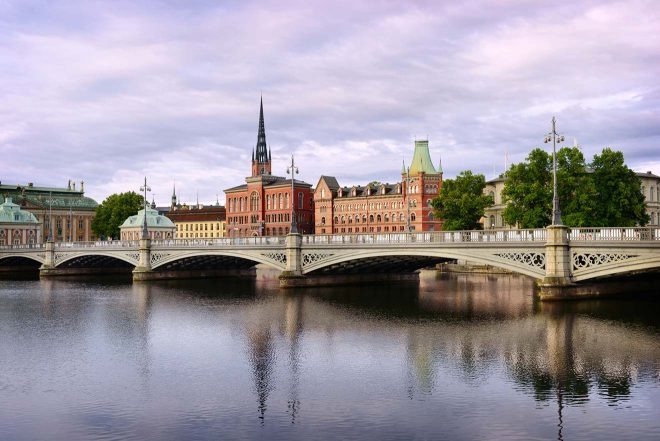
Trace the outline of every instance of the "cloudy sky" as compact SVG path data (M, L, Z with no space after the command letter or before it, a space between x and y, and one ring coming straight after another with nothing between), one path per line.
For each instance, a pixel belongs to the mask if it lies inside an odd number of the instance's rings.
M334 175L342 185L363 184L374 179L389 182L399 179L402 159L411 159L414 139L428 137L434 162L442 161L446 178L468 168L492 178L504 169L506 151L510 162L521 161L530 149L541 144L553 114L570 145L576 137L588 159L606 145L623 151L632 169L660 173L660 9L656 0L588 1L485 0L473 1L166 1L58 1L0 0L0 181L65 186L68 180L84 180L87 194L100 201L113 192L137 190L146 174L160 206L168 203L174 179L184 201L224 199L222 189L243 183L250 170L251 152L256 143L260 94L263 94L267 140L273 151L273 174L284 175L291 154L295 155L301 178L314 185L321 174Z

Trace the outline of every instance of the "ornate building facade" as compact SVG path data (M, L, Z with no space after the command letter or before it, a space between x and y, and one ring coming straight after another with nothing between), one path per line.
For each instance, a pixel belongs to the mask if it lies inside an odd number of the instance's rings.
M289 233L291 224L292 203L295 208L298 230L302 234L313 233L313 201L311 185L303 181L293 180L293 192L291 179L272 175L271 151L267 149L263 110L263 103L261 101L257 144L252 153L251 176L246 178L245 184L224 190L226 197L226 211L227 215L226 234L230 237L285 235Z
M410 168L402 167L401 181L394 184L371 183L364 186L341 187L333 176L321 176L314 193L315 219L315 234L353 233L381 233L415 231L437 231L441 229L442 221L433 217L432 199L438 196L442 183L442 170L440 163L437 170L432 163L427 140L415 141L413 157Z
M12 245L30 245L42 242L41 231L41 227L36 217L30 212L21 209L19 205L13 203L11 197L6 197L4 202L0 206L0 246Z
M15 204L32 213L38 220L41 230L40 235L44 241L48 240L50 228L51 238L56 242L89 241L96 239L91 228L98 203L91 198L84 196L84 182L80 181L80 188L76 191L76 182L69 181L67 188L51 187L38 187L30 183L26 185L10 185L4 184L0 185L0 194L11 198Z

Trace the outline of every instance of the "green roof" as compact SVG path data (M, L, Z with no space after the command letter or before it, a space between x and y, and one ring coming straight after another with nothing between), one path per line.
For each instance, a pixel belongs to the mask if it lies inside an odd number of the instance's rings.
M150 228L154 227L163 228L175 228L174 223L168 218L160 214L157 210L147 207L146 211L147 215L147 227ZM135 215L128 217L120 227L121 228L139 227L143 225L144 220L145 210L141 210Z
M28 211L21 209L19 205L13 203L11 197L7 197L4 202L0 206L0 223L33 223L37 225L38 221L34 215Z
M0 187L0 195L6 195L18 202L26 201L33 205L46 209L49 208L52 198L52 207L58 209L64 208L83 209L95 210L98 204L95 200L85 196L83 192L64 188L38 187L27 185L28 186L2 184Z
M422 172L428 174L434 174L438 173L432 163L428 145L428 140L416 140L413 158L410 167L410 175L413 176L417 175Z

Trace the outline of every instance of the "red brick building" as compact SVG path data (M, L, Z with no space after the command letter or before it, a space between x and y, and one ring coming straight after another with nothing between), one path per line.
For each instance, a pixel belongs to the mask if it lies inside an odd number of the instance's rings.
M352 233L376 233L403 232L407 230L409 216L410 231L439 231L443 222L433 217L433 210L430 204L431 200L438 196L442 183L442 174L441 163L437 171L432 163L427 141L415 141L415 149L410 168L402 167L401 182L393 184L372 183L364 186L341 187L333 176L321 176L314 193L315 219L315 234Z
M297 220L298 232L305 234L314 233L314 220L313 197L311 184L295 179L292 192L291 180L286 178L272 175L271 152L267 149L263 111L263 102L261 102L257 144L252 154L251 176L246 178L246 184L224 190L226 197L226 212L227 218L226 235L230 237L285 235L289 233L291 225L292 202L295 207L295 211Z

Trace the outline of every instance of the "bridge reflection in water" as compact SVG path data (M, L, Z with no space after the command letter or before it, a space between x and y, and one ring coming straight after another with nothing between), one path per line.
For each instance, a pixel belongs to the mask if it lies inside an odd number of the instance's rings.
M424 271L419 282L369 287L305 288L295 292L279 289L277 278L262 274L253 279L166 281L133 285L119 281L45 279L37 282L0 282L0 310L4 311L3 334L22 337L0 340L0 352L14 354L3 362L4 401L0 406L0 431L32 435L39 422L57 416L53 434L99 435L86 419L67 416L102 409L107 427L147 437L165 433L202 438L221 435L303 440L324 432L332 438L363 437L386 439L416 434L420 437L480 438L485 427L489 438L550 438L579 433L586 439L618 439L633 432L640 440L657 435L658 419L645 419L636 412L657 413L660 406L659 302L650 300L541 304L528 296L534 281L519 276L485 275L446 276ZM57 398L44 399L47 390L58 390ZM43 365L48 369L27 369Z

